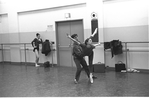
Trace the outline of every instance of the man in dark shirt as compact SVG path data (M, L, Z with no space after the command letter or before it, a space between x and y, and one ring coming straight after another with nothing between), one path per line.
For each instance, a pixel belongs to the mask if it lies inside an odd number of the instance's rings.
M82 67L83 67L89 79L89 77L90 73L88 68L87 65L87 64L83 56L83 52L82 48L78 43L74 42L73 44L73 48L72 53L74 61L76 65L77 69L74 82L77 84L79 80L81 71L82 71ZM73 34L71 37L76 40L78 41L78 35L77 34Z

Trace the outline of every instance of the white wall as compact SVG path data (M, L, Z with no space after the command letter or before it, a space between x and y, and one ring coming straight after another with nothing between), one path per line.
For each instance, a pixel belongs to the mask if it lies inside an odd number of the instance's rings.
M148 41L149 39L149 18L148 20ZM147 3L148 11L148 18L149 16L149 3ZM149 52L148 54L148 60L149 60ZM149 61L148 61L148 65L149 65ZM149 46L149 44L147 45ZM149 51L149 47L148 48ZM149 70L149 66L148 67Z
M147 3L148 5L148 0L113 0L105 2L104 3L104 40L107 41L111 41L115 39L118 39L122 41L123 42L140 42L149 41L148 36L149 32L148 31L148 8ZM148 58L148 52L128 52L128 68L149 69ZM126 62L125 53L122 55L117 56L111 59L111 53L107 52L106 53L106 64L112 67L114 67L115 63L116 63L120 60L124 62ZM128 44L128 49L133 50L147 50L148 48L148 44L142 44L139 43L135 44Z
M107 41L115 39L119 39L124 42L137 41L146 41L149 39L147 38L148 32L148 27L147 29L148 23L148 15L147 2L145 2L146 0L112 0L114 1L105 2L104 5L104 37L105 41Z
M147 14L148 16L147 2L148 4L147 0L112 0L114 1L110 0L112 1L106 2L104 4L104 26L105 28L110 27L124 27L133 26L148 25L148 18Z
M0 8L0 13L2 21L0 24L0 39L0 43L30 43L35 36L37 32L41 33L43 39L49 39L56 42L55 31L55 21L73 20L78 19L83 19L84 25L84 38L90 37L91 31L91 13L96 12L98 16L99 30L99 41L101 42L106 41L110 41L114 39L118 39L124 42L135 41L133 42L140 41L149 41L148 24L149 23L148 18L148 0L111 0L103 3L102 0L94 0L94 2L90 0L63 0L61 3L60 0L56 0L52 1L48 0L1 0ZM134 68L149 69L149 65L148 61L149 57L148 52L143 52L139 53L129 52L128 55L128 61L129 67ZM23 47L17 46L11 46L10 54L5 56L10 59L5 60L10 60L15 62L24 61L24 54ZM111 59L111 54L108 52L106 52L106 65L113 67L115 63L119 60L125 61L125 55L116 56L115 58ZM104 57L103 46L100 46L95 49L95 53L94 63L100 62L104 62ZM34 62L34 54L32 51L31 46L26 46L30 49L27 53L27 62ZM128 48L135 49L148 49L148 44L142 44L144 45L136 44L134 45L130 44ZM71 18L67 19L64 17L65 13L71 13ZM55 51L54 54L54 63L57 63L57 56ZM43 55L41 55L40 62L42 62L45 60ZM48 25L52 26L52 29L47 28L47 24ZM17 54L18 57L14 59ZM56 46L54 43L54 49ZM140 62L139 66L137 62ZM47 57L50 59L52 57ZM15 48L17 51L15 52Z
M58 21L67 20L66 18L65 20L65 13L71 12L71 16L72 18L68 20L79 19L83 19L84 18L84 14L77 14L79 13L83 13L85 10L86 5L84 4L80 4L78 5L73 5L65 7L55 8L45 9L36 11L24 12L18 13L19 28L20 34L20 42L25 43L23 42L29 43L35 38L35 34L38 32L40 33L43 40L48 39L51 41L54 41L55 43L53 46L56 50L56 41L55 28L55 22ZM40 61L41 62L43 62L48 59L52 60L51 59L51 57L49 57L46 59L44 55L39 55L41 56ZM33 56L34 56L34 53L31 53L29 52L31 56L27 58L29 58L28 62L32 62L34 61L32 57ZM56 53L52 53L54 54L54 63L57 63ZM48 30L48 25L52 26L52 29ZM32 49L32 47L27 47L30 49ZM31 50L30 50L31 52L33 51ZM30 21L27 21L28 20Z
M0 34L4 33L8 33L9 32L8 25L8 15L6 14L1 14L0 17L0 26L1 30L0 28Z
M8 14L0 14L0 43L10 43L9 35L8 32L9 34L8 21ZM10 48L7 44L7 46L3 46L6 50L4 51L5 55L4 59L7 61L10 61ZM0 61L2 61L2 50L0 50ZM0 49L2 49L2 44L1 46L0 44Z
M94 12L98 13L99 23L99 27L100 35L99 33L100 41L103 41L103 27L102 23L103 19L102 15L103 15L102 9L103 5L102 0L95 0L94 2L83 0L62 0L64 1L56 0L28 0L1 0L1 7L0 14L8 14L7 21L8 19L8 29L9 33L4 33L5 36L6 34L8 38L9 36L9 41L12 43L30 43L35 36L37 32L41 33L42 38L45 39L49 39L52 41L56 41L55 38L55 21L74 20L79 19L83 19L84 25L84 38L86 38L90 36L91 32L91 13ZM20 52L18 51L14 53L14 47L12 47L11 53L11 57L13 61L24 61L24 56L23 47L22 47L18 50L22 50ZM103 47L98 47L96 50L97 54L96 53L95 58L94 62L100 62L98 61L104 62L103 49ZM29 58L28 62L33 62L34 54L33 56L32 50L30 46L27 47L30 48L30 52L26 52L28 53L27 57ZM67 19L64 17L65 13L71 13L71 18ZM56 52L54 52L54 63L57 63ZM21 54L19 58L13 60L14 55L18 54L17 55ZM53 28L49 30L47 27L49 24ZM41 58L42 57L40 61L43 62L44 58L41 54ZM53 47L56 47L55 43ZM3 29L2 32L0 33L3 33ZM4 24L3 27L5 27ZM100 56L97 55L100 54Z
M68 19L71 20L79 18L84 18L85 16L86 15L82 13L85 11L86 5L87 4L80 4L78 5L73 5L65 7L56 8L46 9L35 11L27 12L23 12L18 14L19 28L20 32L26 32L41 31L45 31L47 30L47 26L49 25L53 25L53 31L55 31L55 21L58 21L67 20L65 17L65 13L71 13L71 19Z
M98 26L99 30L98 29L99 33L98 31L99 35L98 33L99 38L99 42L103 42L104 41L103 32L103 1L101 0L97 0L91 1L93 0L87 0L87 7L86 11L87 9L86 14L87 12L86 20L86 24L85 24L86 26L85 27L89 29L87 33L86 34L88 33L88 35L85 35L85 39L86 38L90 36L90 33L91 29L90 31L91 25L91 13L95 12L96 13L97 13L98 22ZM94 53L94 58L93 63L95 63L99 62L103 63L105 62L104 57L104 52L103 45L96 47L96 49L94 49L95 55Z
M58 7L70 5L74 4L83 3L87 1L85 0L72 0L74 1L66 0L61 1L59 0L53 0L55 1L51 0L12 0L14 1L10 0L1 0L1 9L2 7L1 11L0 9L1 13L7 13L11 10L15 11L16 12L21 12L33 10L36 10L48 8Z

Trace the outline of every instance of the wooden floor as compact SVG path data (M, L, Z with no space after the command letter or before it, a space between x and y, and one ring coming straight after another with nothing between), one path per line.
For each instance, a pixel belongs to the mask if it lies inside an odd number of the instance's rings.
M124 97L148 97L149 95L149 73L117 73L114 71L106 71L106 73L95 73L94 75L98 77L99 78L95 79L93 84L90 84L90 83L84 71L82 71L80 79L78 84L74 84L74 77L76 70L76 68L70 67L62 67L58 66L49 68L39 67L39 68L32 66L18 65L4 64L0 64L0 97L114 97L112 96L117 97L117 96Z

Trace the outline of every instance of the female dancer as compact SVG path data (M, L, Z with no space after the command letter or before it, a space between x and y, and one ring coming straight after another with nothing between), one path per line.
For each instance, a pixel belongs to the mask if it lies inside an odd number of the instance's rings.
M38 65L39 59L39 47L41 43L42 45L42 39L40 38L40 34L38 32L36 35L36 38L31 42L34 49L33 50L34 54L35 53L36 60L35 58L35 67L39 67L41 65Z

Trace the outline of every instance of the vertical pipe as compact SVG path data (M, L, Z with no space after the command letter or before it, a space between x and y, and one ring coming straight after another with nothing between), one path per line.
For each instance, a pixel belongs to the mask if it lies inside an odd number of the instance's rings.
M126 56L126 71L128 68L127 57L127 42L125 42L125 46Z
M25 60L25 66L26 64L26 44L24 44L24 48Z
M53 44L51 43L52 48L51 52L52 56L52 68L53 66L53 53L54 49L53 48Z
M4 63L4 59L3 48L3 44L1 44L2 50L2 63Z

